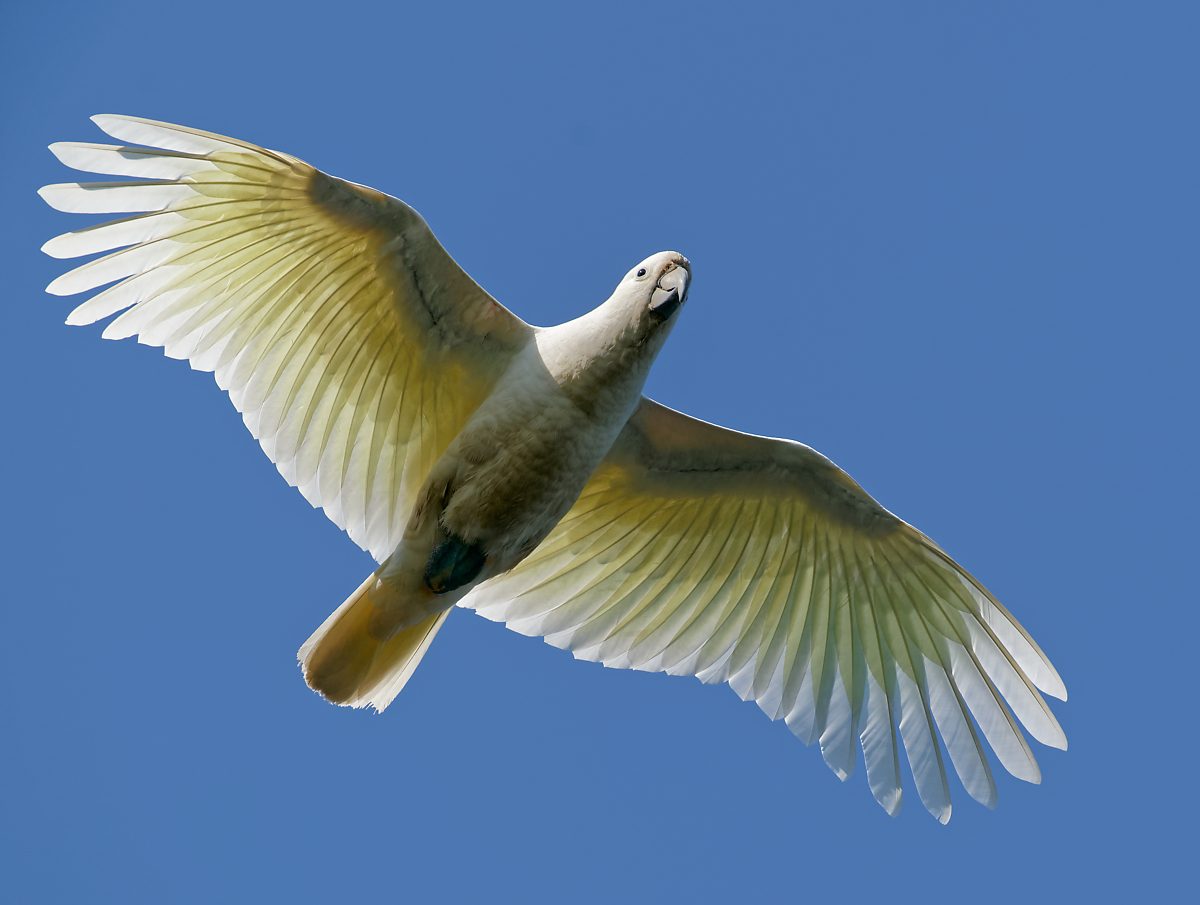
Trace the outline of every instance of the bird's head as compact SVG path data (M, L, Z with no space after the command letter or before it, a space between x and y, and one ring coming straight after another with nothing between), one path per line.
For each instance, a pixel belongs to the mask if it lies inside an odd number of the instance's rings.
M614 343L640 355L647 353L654 357L671 329L686 298L690 279L690 264L684 256L675 251L664 251L651 256L637 264L624 276L607 301L594 312L606 326Z
M670 324L685 301L690 279L690 264L684 256L675 251L664 251L648 257L629 271L612 294L622 301L621 307L633 315L637 323L655 331Z
M579 318L547 332L549 336L565 337L560 349L545 339L540 344L543 353L561 357L560 369L570 371L585 367L595 372L599 361L616 373L643 378L661 348L686 298L690 279L690 263L678 252L666 251L652 255L633 267L621 280L605 302Z

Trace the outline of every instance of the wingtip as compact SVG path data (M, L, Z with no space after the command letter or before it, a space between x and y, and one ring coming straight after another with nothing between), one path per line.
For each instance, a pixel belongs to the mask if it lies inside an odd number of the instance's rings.
M875 796L877 802L884 811L891 817L896 817L900 813L903 802L903 796L902 789L897 788L886 794Z
M81 306L72 311L67 317L64 323L69 326L85 326L95 322L94 318L89 318L79 313ZM51 289L47 287L48 293Z
M1065 684L1058 672L1048 658L1043 653L1042 663L1048 671L1048 675L1041 676L1039 681L1035 683L1043 693L1061 701L1066 701L1068 696Z
M1050 718L1050 725L1046 727L1044 731L1035 735L1038 740L1047 746L1059 750L1067 750L1067 740L1065 731L1051 713Z
M71 274L69 273L58 277L46 286L45 291L49 294L61 297L67 296L75 294L82 290L74 290L64 287L65 278ZM42 247L43 252L49 243L45 243Z
M110 126L115 123L132 121L133 117L118 114L104 113L90 115L89 119L94 125L106 134L115 137L110 130Z
M46 148L59 163L69 166L64 159L65 147L72 143L60 141L56 141L49 144ZM39 189L39 194L42 192Z
M1055 678L1059 679L1055 688L1045 689L1045 693L1059 700L1064 702L1068 700L1068 692L1064 683L1056 673Z
M89 119L98 127L107 132L106 124L117 123L138 123L152 125L170 126L171 124L157 120L126 114L104 113L92 114Z
M72 234L66 234L53 237L45 241L40 247L41 252L53 258L61 260L73 257L69 250L62 247L63 241Z

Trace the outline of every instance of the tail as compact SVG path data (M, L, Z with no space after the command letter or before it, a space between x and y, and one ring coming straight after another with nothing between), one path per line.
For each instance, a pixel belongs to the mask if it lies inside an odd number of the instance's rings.
M306 681L312 689L336 704L358 708L370 705L381 713L402 689L420 662L452 607L422 618L419 622L396 631L381 629L380 612L403 610L403 601L398 600L395 586L379 579L379 573L374 573L318 628L299 650L298 656Z

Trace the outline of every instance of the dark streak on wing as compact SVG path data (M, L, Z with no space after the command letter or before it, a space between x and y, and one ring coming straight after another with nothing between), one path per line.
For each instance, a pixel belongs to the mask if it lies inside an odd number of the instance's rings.
M403 201L368 187L346 181L314 169L307 191L311 202L340 224L381 240L381 250L390 256L398 276L412 291L407 313L420 321L422 314L427 320L422 326L439 336L447 350L458 346L485 347L495 352L515 352L531 334L531 328L492 298L447 253L420 214Z
M417 212L399 200L369 187L348 182L313 168L308 191L311 201L331 216L345 224L363 231L376 230L385 225L399 232L411 221L419 219Z
M440 324L440 319L436 313L428 294L422 284L422 280L419 268L414 264L409 246L405 243L401 250L403 264L410 278L416 294L422 307L429 318L431 328L435 328L440 333L444 333Z
M900 530L905 523L886 510L846 473L819 452L797 442L746 434L704 422L644 399L639 409L631 418L614 449L613 457L652 491L656 485L684 495L734 493L748 490L757 494L777 482L779 494L795 492L834 521L873 537L882 537Z
M309 198L326 213L340 222L364 233L378 233L382 227L394 233L393 239L400 253L399 258L421 307L428 318L430 328L438 327L439 319L422 282L419 270L412 258L412 251L404 233L406 227L414 223L423 223L417 212L398 200L368 187L350 183L314 169L309 186Z

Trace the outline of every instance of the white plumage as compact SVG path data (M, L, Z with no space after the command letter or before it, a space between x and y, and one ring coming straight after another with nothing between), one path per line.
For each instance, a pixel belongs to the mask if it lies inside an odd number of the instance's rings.
M900 750L904 751L923 805L943 823L951 814L946 758L970 795L991 808L997 795L986 746L1012 775L1036 783L1041 775L1024 733L1051 747L1066 748L1066 738L1041 693L1065 699L1064 685L1046 656L1008 612L930 539L886 511L829 460L802 444L738 433L690 418L640 396L645 377L686 298L691 266L676 252L659 253L631 270L603 306L553 329L530 327L494 300L454 263L416 212L395 198L329 176L292 157L219 135L130 117L97 116L94 121L112 137L144 147L59 142L50 148L67 166L133 181L55 184L40 191L50 205L71 212L133 215L51 239L43 250L60 258L106 253L58 277L47 289L62 296L105 288L75 308L67 322L83 325L112 316L105 337L136 337L215 375L280 473L382 564L309 640L299 653L309 684L338 703L383 709L401 690L454 603L604 665L723 681L820 752L839 778L851 776L861 746L871 793L890 814L901 805Z

